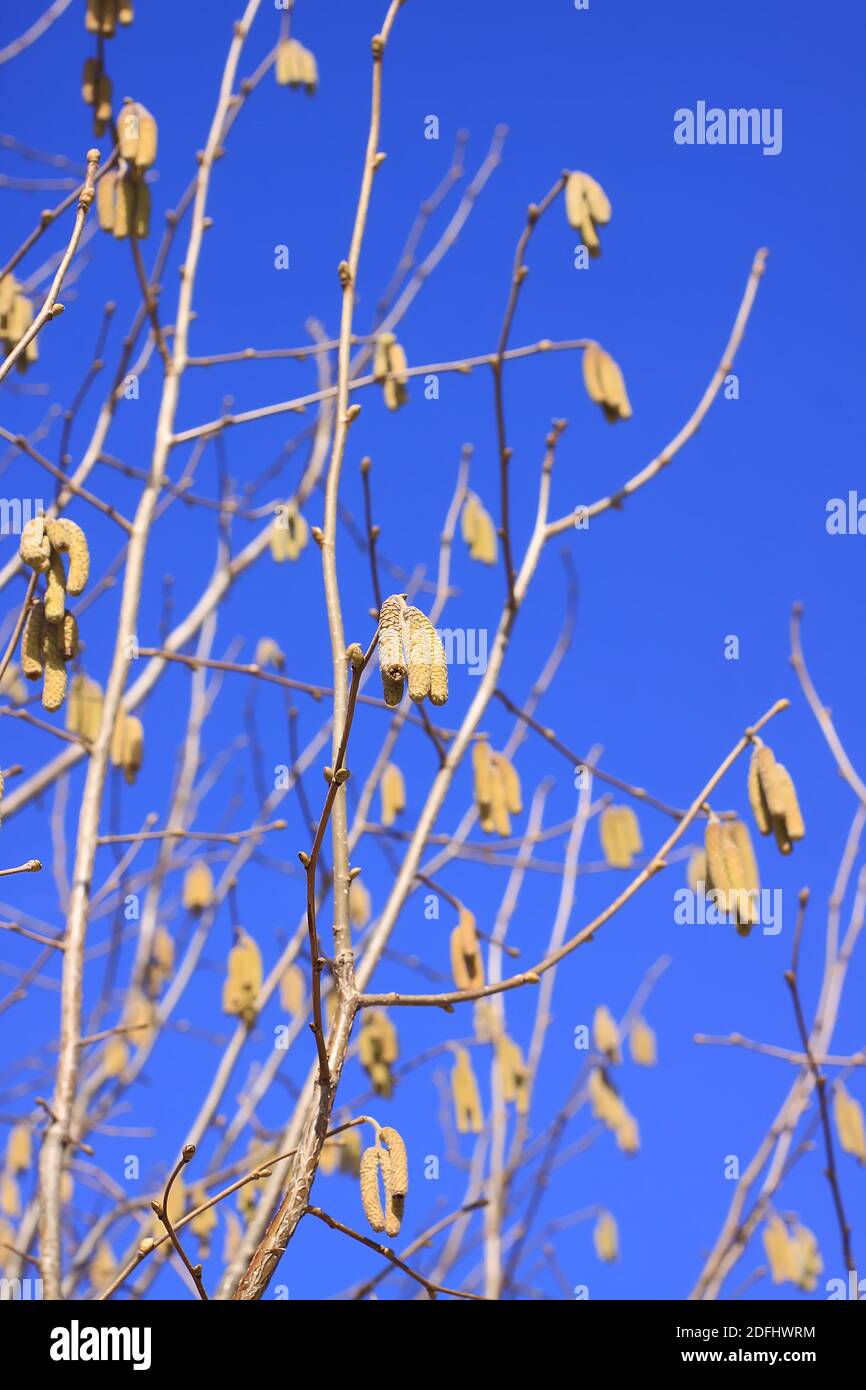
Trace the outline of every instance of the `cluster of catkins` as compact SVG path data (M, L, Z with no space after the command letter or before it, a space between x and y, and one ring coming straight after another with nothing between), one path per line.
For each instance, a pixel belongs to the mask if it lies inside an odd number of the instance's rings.
M598 257L602 253L596 227L609 223L612 213L611 204L601 185L589 175L578 171L573 171L568 174L565 186L565 200L566 214L570 225L580 234L582 242L591 257Z
M280 40L277 49L275 68L277 84L297 89L303 87L310 96L315 93L318 83L318 73L315 55L297 40L289 38Z
M376 1233L385 1232L390 1238L399 1234L404 1214L405 1199L408 1191L408 1161L405 1143L399 1133L390 1126L378 1130L375 1145L369 1147L362 1153L360 1161L360 1191L363 1210L371 1229ZM381 1198L380 1178L384 1189L384 1205Z
M795 1223L790 1229L781 1216L775 1215L765 1225L762 1239L774 1285L789 1282L811 1293L817 1286L817 1276L823 1271L823 1262L814 1233L804 1226Z
M399 1049L396 1029L386 1013L380 1010L370 1009L365 1010L359 1037L359 1055L361 1064L366 1072L377 1095L389 1098L393 1090L393 1080L392 1069L399 1056Z
M382 385L385 404L389 410L396 410L408 402L407 375L407 360L405 352L392 332L384 332L377 337L374 356L373 375L375 380Z
M34 317L32 302L24 292L20 284L11 273L0 279L0 341L4 354L8 354L15 347L31 326ZM35 336L28 344L25 350L17 360L17 369L22 373L26 371L28 366L38 360L37 340Z
M624 805L609 805L601 812L599 826L601 843L607 864L611 867L628 869L632 866L635 856L642 852L643 844L638 820L632 808Z
M496 530L492 519L475 494L469 491L462 511L461 522L462 537L468 546L471 558L487 565L495 565L498 551Z
M633 412L629 400L622 371L613 357L596 343L590 342L584 350L582 362L584 384L591 401L601 406L606 419L610 423L631 418Z
M74 658L78 651L78 630L74 615L66 610L66 593L76 596L82 593L89 577L90 556L86 538L81 528L68 518L48 520L39 515L26 524L22 531L19 548L20 559L37 573L45 576L45 596L33 602L27 612L21 638L21 669L29 680L43 679L42 704L46 710L57 711L63 703L67 687L66 663ZM63 553L69 556L68 574L63 563Z
M621 1151L629 1155L637 1154L641 1145L638 1124L610 1077L608 1067L620 1065L622 1061L621 1042L618 1025L607 1007L599 1004L593 1017L593 1047L604 1058L607 1065L594 1067L590 1073L588 1091L594 1118L598 1119L612 1132ZM638 1065L650 1067L655 1065L657 1057L656 1037L652 1029L643 1019L637 1019L630 1032L630 1047L632 1060Z
M485 739L479 739L473 745L472 753L473 785L474 797L481 828L487 834L495 833L506 839L511 833L510 816L522 812L522 797L519 776L505 753L493 751Z
M119 152L127 167L125 172L110 170L101 177L97 186L97 211L100 228L121 240L132 234L139 240L149 235L151 204L150 192L144 174L155 162L158 142L158 128L154 117L141 103L126 100L118 118Z
M406 595L388 596L380 609L378 637L379 663L385 701L391 707L398 706L404 694L404 684L408 674L409 696L416 703L420 703L427 697L434 706L444 706L448 697L447 659L442 641L430 620L418 609L406 603Z
M779 851L786 855L792 852L793 842L800 840L805 836L805 827L793 781L785 766L777 762L771 749L758 739L751 757L748 780L748 791L750 803L757 827L762 835L774 834Z

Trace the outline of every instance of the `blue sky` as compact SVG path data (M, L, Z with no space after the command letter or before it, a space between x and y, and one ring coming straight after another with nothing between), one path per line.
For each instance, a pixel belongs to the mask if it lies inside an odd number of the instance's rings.
M697 1048L692 1035L737 1033L790 1048L797 1040L785 982L798 889L812 889L802 952L804 1006L815 1007L827 901L855 806L788 667L789 607L803 601L808 663L855 764L863 768L863 536L827 534L827 501L863 486L858 392L863 378L860 154L865 98L855 60L864 21L850 5L638 3L538 4L409 0L398 16L386 61L382 149L361 266L356 324L366 332L417 210L447 170L456 133L468 129L467 170L476 169L499 122L509 127L502 159L460 236L398 330L411 364L450 360L494 348L525 210L570 166L600 179L614 205L599 261L574 268L574 236L558 203L536 229L511 343L596 337L623 366L635 417L611 429L584 395L578 356L564 353L514 364L505 373L516 550L528 540L544 437L552 417L568 417L554 472L554 515L604 495L652 458L691 413L720 357L757 247L771 253L737 366L738 399L722 399L675 463L624 507L548 547L517 628L501 685L524 701L557 636L565 597L560 548L569 549L581 586L575 639L539 716L572 748L603 744L603 767L675 805L687 805L748 724L782 695L793 701L768 735L798 785L809 834L788 861L760 843L763 883L783 891L783 932L741 940L729 928L677 926L672 913L682 865L657 878L560 970L532 1119L535 1133L564 1100L581 1064L572 1035L602 1001L621 1015L654 960L672 958L646 1010L660 1042L657 1069L623 1068L622 1089L641 1126L642 1153L629 1162L606 1135L555 1177L543 1206L543 1221L600 1202L618 1217L622 1258L600 1266L585 1222L555 1238L564 1277L599 1298L683 1297L691 1287L732 1197L724 1156L749 1160L794 1075L784 1062L730 1048ZM215 174L191 340L193 354L301 345L310 315L335 335L340 305L336 266L347 250L368 122L370 39L384 5L298 1L292 31L316 53L322 86L313 100L265 81L236 124ZM405 570L433 568L462 443L475 444L471 484L494 514L498 509L493 398L487 372L470 376L442 375L437 401L412 383L409 406L394 416L368 391L347 452L343 502L360 517L359 457L370 453L382 553ZM205 141L236 4L148 7L108 47L116 91L146 102L161 125L153 220L178 201ZM220 1013L220 971L231 937L226 907L176 1016L194 1026L163 1040L120 1123L153 1130L138 1140L99 1136L96 1160L123 1186L123 1155L138 1153L144 1183L158 1181L207 1090L228 1023ZM105 300L117 302L108 369L137 302L129 249L99 233L26 382L50 383L45 396L4 389L0 419L16 432L36 429L50 403L69 404L90 362ZM291 676L329 683L318 552L311 545L295 567L263 561L238 584L220 617L215 654L242 639L245 660L265 633L283 646ZM78 87L88 43L77 5L5 72L4 130L20 141L80 161L93 139ZM413 1074L379 1110L404 1133L415 1163L407 1229L413 1233L461 1201L466 1174L448 1160L439 1123L434 1061ZM141 645L157 645L164 575L172 574L176 619L194 603L215 560L214 513L175 505L152 537L139 628ZM315 366L283 360L188 371L178 428L274 401L315 389ZM136 786L112 790L117 825L133 831L151 809L164 814L191 678L179 667L163 677L143 711L148 752ZM293 1296L328 1297L376 1268L375 1258L308 1220L280 1271ZM673 112L697 105L782 109L782 149L676 145ZM240 879L238 909L269 965L303 909L303 881L256 863ZM817 1151L797 1163L778 1203L818 1233L828 1277L844 1273L822 1157ZM58 1025L55 963L23 1002L2 1016L5 1061L49 1050ZM457 543L447 625L495 629L502 596L502 569L481 572ZM227 433L224 465L241 486L262 474L308 417L283 416ZM245 828L257 810L248 749L233 755L199 813L200 829ZM146 469L160 389L154 364L111 428L109 452ZM535 872L526 883L510 934L526 962L543 954L560 880ZM552 776L546 822L571 816L575 797L569 766L531 734L517 758L527 804L535 781ZM338 548L347 639L369 641L371 596L366 558L343 530ZM51 855L50 795L2 828L3 865ZM425 921L418 893L405 906L391 945L447 972L447 930ZM404 1058L471 1030L471 1018L418 1009L398 1018ZM248 682L229 675L204 732L209 763L242 732ZM454 863L443 878L491 926L507 871ZM5 881L1 908L61 924L54 884L50 873ZM281 693L263 688L256 699L262 770L289 761ZM46 734L4 719L0 762L34 769L60 747ZM88 611L86 668L104 681L115 631L116 589ZM3 190L3 259L56 194ZM833 1051L857 1050L866 968L854 954ZM626 881L617 871L581 878L569 932L589 921ZM399 741L412 823L431 764L429 746L415 730ZM354 727L350 762L360 783L384 737L384 715L365 707ZM248 1043L223 1105L230 1116L252 1066L268 1056L275 1008ZM362 1221L354 1185L335 1176L317 1182L314 1198L351 1225ZM863 1171L843 1157L840 1178L858 1253L866 1217ZM4 456L4 496L50 495L48 477ZM110 522L79 506L101 575L119 544ZM296 802L266 851L289 864L306 841ZM358 854L376 908L385 901L391 869L374 843ZM279 15L265 4L241 67L249 73L275 40ZM138 485L101 467L90 484L130 515ZM436 829L454 829L472 794L467 770L458 775ZM101 380L76 421L70 452L78 462L106 384ZM535 1004L522 992L508 996L509 1028L525 1045ZM475 692L473 677L454 670L447 716L455 726ZM387 960L376 974L376 988L419 988L417 975ZM276 1086L258 1112L273 1131L286 1120L289 1091ZM746 812L744 762L724 782L719 804ZM3 959L19 970L33 960L34 945L4 933ZM216 495L218 453L207 449L196 481L199 492ZM669 833L664 816L642 809L643 840L653 848ZM299 696L301 744L318 729L323 709ZM164 277L162 315L173 319L179 251ZM483 720L496 746L511 730L505 711L493 706ZM299 1082L313 1053L303 1036L285 1070ZM31 274L61 241L59 228L23 264ZM757 1246L738 1265L729 1292L762 1262ZM804 1296L763 1279L749 1298ZM4 149L2 171L32 177L33 166ZM163 1272L153 1292L184 1297L177 1275ZM346 1070L346 1099L365 1089L357 1061ZM4 1082L0 1113L30 1113ZM422 1157L440 1157L440 1180L424 1183ZM589 829L584 857L600 859L597 826ZM255 531L241 520L232 538L238 550ZM93 922L90 942L106 941L110 920ZM291 268L274 269L274 247L285 244ZM450 213L442 208L427 235L431 246ZM429 115L439 118L439 141L423 138ZM724 659L727 636L739 637L739 659ZM306 511L311 525L322 521L318 492ZM70 780L71 809L83 785L80 768ZM0 44L23 25L4 17ZM549 1273L532 1280L559 1298ZM83 1213L101 1205L82 1189ZM112 864L101 849L97 883Z

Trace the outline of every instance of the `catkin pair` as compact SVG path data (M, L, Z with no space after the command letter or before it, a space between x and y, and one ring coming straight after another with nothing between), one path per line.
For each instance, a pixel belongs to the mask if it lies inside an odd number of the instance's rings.
M763 836L774 833L778 847L783 854L791 854L794 842L805 837L805 827L793 781L785 766L777 762L770 747L757 740L750 762L748 778L748 793L751 807L758 829Z
M450 934L450 955L452 974L455 986L459 990L476 989L484 985L484 972L475 916L471 911L462 906L459 910L459 921Z
M151 198L149 187L142 177L136 177L111 170L101 177L98 184L96 201L98 221L101 229L112 234L117 239L125 239L132 235L138 240L147 239L150 230Z
M47 519L40 515L33 518L23 527L19 543L19 558L37 573L45 575L46 583L45 616L50 623L62 623L65 615L65 596L67 592L75 596L82 594L89 578L90 560L88 543L83 529L68 518ZM62 558L64 554L68 555L68 572L64 569Z
M495 833L506 839L511 833L510 815L522 812L522 797L520 780L515 768L505 754L491 750L486 739L479 739L473 744L472 755L473 781L473 793L481 827L485 833Z
M619 806L613 805L605 808L601 813L599 826L602 849L608 866L616 868L631 868L635 855L642 853L643 845L639 824L634 810L629 806Z
M297 89L303 86L308 94L314 94L318 84L318 73L316 60L314 54L295 39L283 39L278 43L275 68L277 84Z
M32 302L24 292L14 275L9 274L0 279L0 344L7 355L24 336L32 324L34 315ZM38 360L37 338L33 337L16 363L19 372L25 372L28 366Z
M403 697L404 683L408 676L410 699L419 704L427 697L434 706L445 705L448 695L447 660L442 640L430 620L417 608L407 605L403 595L390 595L380 608L378 633L379 663L385 701L391 707L398 705Z
M288 560L293 562L297 559L308 543L309 528L305 519L294 504L282 506L270 532L270 548L272 557L277 564Z
M383 1231L392 1238L398 1234L401 1228L408 1185L408 1163L404 1140L394 1128L386 1127L379 1131L376 1145L366 1149L360 1157L360 1190L363 1209L371 1229L378 1234ZM379 1184L380 1175L385 1195L384 1207L381 1199Z
M568 175L565 187L565 204L567 219L572 228L579 232L582 241L592 258L601 256L601 247L596 227L609 223L612 213L610 202L600 184L588 174L572 170Z
M589 343L584 350L582 363L584 384L591 401L601 406L606 419L610 423L631 418L633 412L629 400L622 371L612 356L596 343Z
M723 822L711 814L705 829L706 891L715 893L721 909L736 920L739 934L746 936L759 919L760 884L757 865L748 829L743 822L736 820Z
M126 99L119 113L117 124L120 157L138 170L146 170L155 163L158 143L158 128L155 119L151 113L143 104Z
M122 768L127 785L133 785L143 762L144 740L144 732L142 723L136 716L127 714L121 707L118 712L113 731L110 753L112 766Z
M240 927L235 927L235 943L229 952L227 966L227 977L224 984L222 1002L223 1010L227 1015L240 1017L249 1029L254 1024L257 1016L256 1000L262 985L263 973L262 958L257 944L253 938Z
M184 909L194 915L199 915L214 903L214 888L212 871L206 861L198 859L188 868L184 877L182 899Z
M468 1051L464 1047L454 1046L455 1063L451 1073L451 1084L455 1115L455 1123L458 1133L480 1134L483 1127L483 1116L478 1085Z
M397 1033L391 1021L382 1010L365 1010L359 1037L359 1057L362 1066L367 1073L377 1095L389 1097L393 1090L392 1068L399 1055Z
M43 679L42 698L43 709L53 712L60 709L66 696L67 684L66 663L74 658L78 650L77 625L73 614L65 614L61 623L47 621L46 604L36 599L28 609L21 635L21 665L23 673L29 680Z
M395 410L408 402L407 374L407 361L405 352L392 332L386 332L379 335L376 341L373 371L374 379L382 385L385 404L389 410Z
M406 793L405 784L402 772L396 764L389 762L384 769L380 783L381 815L381 822L383 826L390 827L398 816L406 810Z
M817 1286L817 1277L823 1269L823 1262L814 1233L802 1225L794 1225L790 1230L780 1216L773 1216L765 1225L762 1238L769 1265L773 1284L790 1282L811 1293Z
M498 550L497 535L493 520L474 493L469 492L463 507L461 518L461 529L463 538L469 547L470 557L484 564L493 565L497 562Z

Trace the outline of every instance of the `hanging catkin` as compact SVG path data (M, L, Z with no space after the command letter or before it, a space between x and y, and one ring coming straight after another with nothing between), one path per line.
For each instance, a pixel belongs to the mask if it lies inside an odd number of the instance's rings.
M110 754L113 766L122 768L127 784L133 784L143 761L144 739L143 725L136 716L126 714L122 708L118 712L113 733Z
M483 1117L478 1087L468 1051L461 1047L455 1047L455 1063L451 1073L451 1083L455 1114L455 1123L458 1133L480 1133L483 1127Z
M385 1231L385 1216L382 1205L379 1187L379 1178L382 1154L378 1147L370 1146L361 1155L359 1184L362 1205L365 1216L372 1230L376 1233Z
M529 1102L529 1075L520 1046L505 1033L498 1038L496 1045L496 1053L499 1082L503 1099L507 1103L514 1103L518 1114L528 1114Z
M582 242L593 258L602 254L596 226L606 225L611 219L611 205L601 185L589 175L573 170L567 177L565 188L565 203L567 219L572 227L579 232Z
M68 731L75 733L90 742L94 741L98 734L102 715L103 694L101 686L79 671L73 678L70 684L69 698L67 704L66 726Z
M65 586L70 594L77 596L82 593L88 581L90 566L89 546L83 529L67 517L48 521L45 528L52 549L59 553L68 553L69 563Z
M359 1058L377 1094L387 1097L391 1095L393 1088L392 1068L399 1055L398 1041L396 1031L388 1016L382 1010L365 1010L359 1038Z
M605 807L600 816L600 835L602 847L608 865L617 868L631 868L635 855L642 851L643 845L636 814L630 806L612 806Z
M158 135L157 125L153 116L141 103L126 101L118 115L117 124L120 156L138 169L143 170L151 167L156 159Z
M484 983L483 963L477 933L474 914L464 907L460 907L458 925L452 930L450 938L450 953L452 976L457 990L468 990L480 988Z
M28 1171L32 1163L32 1138L30 1126L22 1122L11 1129L8 1137L6 1151L6 1167L12 1175Z
M805 836L805 828L793 780L785 767L777 761L768 745L757 742L750 760L748 782L749 800L758 829L764 836L774 832L778 847L783 854L790 854L794 843Z
M618 1257L619 1249L617 1224L612 1214L607 1211L603 1211L598 1216L594 1230L593 1237L595 1247L598 1258L604 1262L614 1262Z
M36 601L29 607L25 620L21 641L21 668L24 675L28 680L35 681L42 677L44 668L43 647L44 616L42 602Z
M52 712L58 710L62 705L65 697L67 684L67 675L62 642L62 631L58 630L57 625L46 622L43 626L43 652L44 674L42 704L45 709Z
M213 904L213 874L206 860L198 859L188 868L184 877L182 901L185 910L195 915L199 915Z
M399 704L403 696L404 683L407 673L404 655L404 643L403 638L406 606L402 595L393 595L384 600L380 610L378 636L379 665L385 700L390 707Z
M657 1059L657 1051L656 1036L653 1030L644 1019L638 1018L632 1028L629 1039L632 1060L639 1065L647 1067L655 1066Z
M387 1165L382 1164L386 1195L385 1218L385 1231L391 1237L397 1236L402 1223L409 1180L407 1150L404 1142L397 1130L391 1127L383 1127L379 1134L379 1139L387 1145Z
M497 535L493 520L474 493L468 492L460 520L463 538L469 547L470 557L479 562L489 565L496 565L498 554Z
M373 373L375 380L383 385L384 400L388 409L394 411L408 402L407 375L407 359L404 351L393 333L386 332L379 335L376 342Z
M406 807L406 797L405 784L402 772L396 764L389 762L384 769L380 783L381 813L381 821L383 826L389 827L393 824L397 816L403 813Z
M619 1028L608 1008L604 1005L599 1005L595 1011L593 1019L593 1040L596 1050L602 1053L611 1063L618 1064L621 1060Z
M640 1137L638 1123L634 1116L625 1110L614 1132L617 1145L621 1152L632 1156L640 1151Z
M591 401L601 406L606 419L611 423L631 418L633 412L628 397L622 372L615 360L596 343L589 343L584 350L582 363L584 384Z
M409 662L408 673L410 698L418 704L428 696L433 705L440 706L445 704L448 695L446 655L441 638L427 616L415 607L409 606L406 610L409 622Z
M269 541L272 558L278 563L286 561L296 561L308 543L309 529L306 520L294 503L281 507L271 529Z
M306 980L303 972L297 964L293 963L285 969L280 982L280 1000L282 1009L291 1017L296 1017L301 1013L304 1003L306 988Z
M615 1131L619 1127L627 1113L623 1101L601 1068L593 1068L589 1076L588 1091L594 1118L599 1119L610 1129Z
M866 1164L866 1129L863 1111L858 1101L848 1093L843 1083L839 1082L835 1088L833 1098L833 1115L841 1150L856 1157L861 1164Z
M227 1015L240 1017L249 1028L253 1025L257 1017L256 1000L262 984L263 972L261 955L256 941L239 926L235 930L235 943L228 954L227 975L223 991L223 1010Z

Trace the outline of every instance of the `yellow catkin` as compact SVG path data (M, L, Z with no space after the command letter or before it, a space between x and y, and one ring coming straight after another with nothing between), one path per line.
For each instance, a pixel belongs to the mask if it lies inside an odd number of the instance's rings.
M477 740L472 747L473 793L476 806L482 822L489 817L493 791L493 775L490 750L486 740Z
M385 332L378 337L374 355L374 378L383 385L384 402L389 410L396 410L408 401L407 376L407 361L405 353L392 332Z
M434 628L434 637L431 664L430 702L434 707L442 707L448 700L448 668L446 651L438 632Z
M601 406L606 418L610 423L631 418L633 412L628 397L622 372L615 360L597 344L591 342L584 351L582 364L584 384L590 399Z
M519 775L511 762L504 753L495 753L493 757L503 785L504 791L506 808L509 813L514 815L522 813L522 790Z
M496 564L498 556L498 546L496 530L492 518L475 495L470 493L464 505L462 517L462 534L469 547L470 557L478 562L490 565Z
M44 616L42 602L34 602L28 610L21 637L21 669L27 679L33 681L42 677L44 668L43 646L44 624Z
M723 824L715 817L710 817L705 827L705 848L707 867L707 885L719 895L722 908L727 912L728 894L728 877L723 852Z
M365 1010L359 1038L359 1058L377 1094L388 1097L393 1092L393 1078L391 1068L398 1058L399 1050L396 1030L386 1014L379 1010Z
M230 949L227 965L227 976L223 991L223 1010L227 1015L241 1017L249 1028L257 1017L256 1000L262 984L263 972L261 955L257 944L253 938L241 928L235 928L235 945Z
M56 625L45 622L43 629L43 651L44 675L42 697L42 704L45 709L52 712L61 708L66 694L67 682L67 672L63 654L62 633Z
M27 565L38 573L43 573L48 569L50 562L51 546L44 520L41 516L36 516L27 522L22 529L19 544L19 558Z
M101 230L110 233L114 233L117 179L116 171L110 170L99 179L96 192L96 203L98 222Z
M398 705L403 696L403 689L407 671L404 654L404 627L406 623L405 603L401 595L390 595L383 603L380 610L378 636L379 665L385 699L389 707Z
M52 548L70 556L70 568L67 575L67 588L70 594L82 595L90 576L90 550L86 536L81 527L67 517L61 517L54 521L46 521L46 531Z
M608 806L602 812L600 818L600 835L602 847L607 863L613 868L631 868L635 854L640 853L643 847L637 817L630 806Z
M381 1163L381 1150L372 1146L363 1151L361 1158L359 1186L363 1211L370 1227L376 1234L385 1231L385 1216L381 1200L379 1185L379 1178Z
M687 884L691 892L696 894L706 892L706 852L701 848L694 847L691 851L687 866L686 876Z
M515 1104L517 1114L527 1114L529 1106L529 1075L519 1045L505 1034L497 1040L496 1049L497 1066L501 1091L504 1102Z
M174 941L164 926L158 925L154 933L151 954L146 973L146 992L152 997L157 997L172 973L174 965L175 955Z
M118 0L87 0L87 6L85 16L85 27L87 32L100 35L105 38L110 38L114 36L119 15L119 9ZM123 8L132 8L127 5Z
M594 1118L601 1120L610 1129L615 1130L620 1126L627 1111L621 1098L609 1081L605 1073L599 1068L592 1068L588 1083L588 1091Z
M584 175L578 172L571 172L567 179L565 189L565 199L566 213L570 226L580 234L581 240L592 258L601 255L600 242L589 210L584 183Z
M790 844L804 838L805 827L793 780L786 767L778 761L772 771L772 777L774 804L780 808L778 814L774 818L774 826L781 849L783 842L790 848ZM779 831L780 823L785 829L781 837Z
M98 683L79 672L73 678L70 684L66 721L67 730L78 734L89 741L93 741L98 733L101 721L103 696L102 690Z
M72 660L77 656L79 648L79 638L77 620L72 612L67 612L64 617L61 638L63 657L66 662Z
M748 775L748 794L752 813L759 831L763 835L770 835L772 828L772 818L767 803L762 780L762 768L765 776L775 761L771 750L765 745L757 744L753 750L750 760Z
M151 113L140 103L126 101L117 118L118 139L121 157L141 170L150 168L156 160L158 137L157 123Z
M834 1090L833 1103L833 1115L841 1149L845 1152L856 1157L861 1164L866 1164L866 1127L862 1108L858 1101L848 1093L841 1081Z
M455 1114L455 1123L458 1133L480 1133L483 1127L483 1117L478 1087L468 1051L458 1046L455 1050L455 1064L451 1073L451 1083Z
M124 1072L130 1055L127 1043L122 1035L116 1034L107 1040L102 1055L102 1075L106 1078L113 1078L119 1076Z
M630 1156L637 1154L640 1149L640 1136L638 1123L634 1116L625 1111L614 1131L616 1143L620 1151Z
M379 1139L387 1145L387 1164L382 1163L382 1168L386 1191L385 1228L387 1234L392 1237L398 1234L403 1220L405 1203L409 1182L407 1149L404 1142L397 1130L391 1127L384 1127L380 1132Z
M295 562L308 544L309 530L306 520L293 503L280 508L270 533L270 546L272 558L279 563L286 561Z
M214 887L212 871L205 860L197 860L188 868L184 877L182 901L185 910L197 915L212 905L214 896L213 891Z
M490 752L491 774L491 792L490 811L488 822L496 833L506 839L511 833L511 823L508 812L522 810L520 787L516 772L502 753Z
M44 615L46 622L54 624L62 624L65 618L66 592L66 577L63 564L58 552L52 549L48 571L46 573L46 583L44 601Z
M410 699L416 703L420 703L430 694L432 659L432 641L433 627L418 608L410 607L406 610L409 618L409 661L408 674Z
M402 772L396 764L389 762L384 769L380 784L381 812L381 821L384 826L392 826L397 816L405 812L406 804L405 784Z
M86 105L94 105L96 98L96 84L99 70L97 60L92 57L85 59L82 75L82 98Z
M133 229L135 237L140 240L144 240L149 236L151 211L151 196L149 186L142 178L135 182L133 204Z
M465 908L461 908L458 925L452 930L450 937L450 955L452 974L455 986L459 990L467 990L479 988L484 984L483 962L479 946L474 915Z
M20 1217L21 1209L20 1189L15 1177L8 1173L3 1173L0 1177L0 1210L4 1215L13 1219Z
M370 893L357 876L350 882L349 897L349 914L352 925L358 928L364 928L370 920L372 908Z
M791 1278L796 1285L807 1292L813 1292L817 1286L817 1276L823 1271L823 1262L814 1233L802 1225L796 1225L791 1232L790 1243Z
M604 1055L613 1063L619 1063L621 1059L619 1028L609 1009L604 1005L599 1005L594 1012L593 1023L593 1040L595 1048Z
M596 1252L599 1259L604 1262L613 1262L617 1260L619 1252L618 1231L616 1220L610 1212L604 1211L598 1215L593 1234L593 1238Z
M295 89L303 87L310 96L315 93L318 83L318 74L316 61L312 52L305 48L297 39L282 39L278 45L275 68L277 85L288 86Z
M303 972L297 964L292 963L285 969L280 982L280 1000L282 1009L290 1016L294 1017L300 1014L304 1003L306 988L306 980Z
M111 760L113 765L122 768L126 782L130 785L134 783L143 762L144 742L144 732L142 723L136 716L127 714L121 709L116 720L112 738L111 751Z
M124 1010L122 1023L130 1030L125 1036L133 1046L140 1049L149 1045L155 1037L155 1007L152 1001L138 991L134 991L129 997Z
M262 668L269 665L278 671L283 671L285 664L284 654L274 639L267 637L263 637L258 642L255 654L255 664Z
M105 133L112 116L113 94L113 84L107 73L100 73L96 81L93 126L95 134L100 137Z
M12 1127L7 1141L6 1152L6 1167L13 1175L28 1171L31 1166L33 1157L31 1128L26 1124L22 1123Z
M629 1040L632 1060L639 1065L651 1067L656 1065L657 1057L657 1045L655 1032L644 1019L638 1018L631 1030Z

